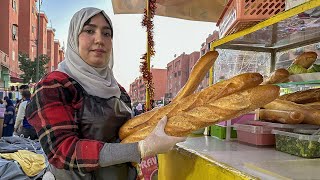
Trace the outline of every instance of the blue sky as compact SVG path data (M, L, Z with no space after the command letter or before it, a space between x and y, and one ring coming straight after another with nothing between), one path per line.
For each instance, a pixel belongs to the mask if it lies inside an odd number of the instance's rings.
M126 15L114 15L113 12L111 0L43 0L41 11L44 11L49 20L48 26L56 29L55 38L59 40L62 45L67 43L67 38L69 23L74 13L84 7L96 7L105 10L112 20L114 28L114 37L113 41L114 51L114 58L115 62L113 70L116 78L120 84L128 90L131 82L133 82L136 77L140 76L139 68L141 55L145 53L146 49L146 34L141 25L142 15ZM151 63L155 68L166 68L167 63L173 60L175 54L179 55L184 52L189 53L200 50L202 44L205 40L216 28L215 23L189 21L179 19L156 16L154 20L155 28L154 34L156 55L152 60Z

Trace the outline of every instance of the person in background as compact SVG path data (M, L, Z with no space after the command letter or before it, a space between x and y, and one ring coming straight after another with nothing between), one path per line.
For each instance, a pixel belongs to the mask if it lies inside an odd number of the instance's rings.
M22 96L22 92L25 91L29 91L29 86L27 85L21 85L19 88L19 92ZM21 102L24 102L22 101L24 100L20 99L21 100L16 102L16 107L15 105L16 109L16 114L18 112L19 106Z
M5 105L2 99L0 99L0 108L5 108Z
M140 103L139 102L135 109L137 110L136 116L137 115L138 115L142 113L143 113L143 105Z
M36 130L41 144L50 164L49 168L56 179L89 180L95 179L120 180L135 180L138 175L131 162L140 162L143 158L166 152L172 149L177 142L185 141L185 137L175 137L169 136L164 133L167 117L163 117L153 131L145 139L135 143L120 143L119 128L131 118L131 100L124 88L119 85L113 74L113 38L114 30L110 19L104 11L96 8L83 8L72 17L70 24L65 58L59 65L57 70L48 74L37 83L31 102L27 105L26 116L29 122Z
M12 101L8 98L7 97L4 103L6 105L6 109L4 113L4 117L3 132L2 136L4 137L8 136L12 136L14 131L15 115L15 109Z
M22 134L25 138L29 138L33 140L37 139L38 137L35 130L28 122L25 116L26 107L27 105L30 101L31 95L30 91L26 90L25 90L23 91L22 92L22 102L21 102L18 110L16 119L14 127L14 130L15 134L20 135Z

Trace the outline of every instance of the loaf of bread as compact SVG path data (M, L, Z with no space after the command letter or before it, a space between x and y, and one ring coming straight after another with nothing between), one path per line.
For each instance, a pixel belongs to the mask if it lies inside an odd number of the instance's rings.
M174 101L167 105L158 109L142 114L133 118L128 121L120 128L119 135L120 139L124 139L131 134L141 129L145 126L145 122L151 125L156 125L161 118L166 115L170 118L170 117L174 116L180 112L189 110L203 105L209 101L207 100L215 100L228 95L247 89L257 86L262 82L263 78L259 73L245 73L227 80L219 82L197 93L191 95L178 101Z
M320 110L320 102L319 101L317 102L307 103L303 105L319 110Z
M217 99L208 99L204 105L196 107L190 110L186 111L181 111L176 116L168 117L168 121L165 128L165 132L169 135L174 136L185 136L194 131L217 123L223 121L230 119L235 118L244 114L252 111L267 104L276 99L279 95L279 87L272 85L263 85L239 92ZM154 128L155 124L147 122L140 127L142 128L124 139L121 143L129 143L136 142L145 138Z
M181 100L181 99L190 95L194 92L202 81L209 70L212 67L218 56L219 55L217 51L210 51L205 54L205 55L201 57L193 67L191 71L188 79L186 83L183 87L177 94L172 101L173 102Z
M303 91L299 91L297 92L284 95L280 96L279 99L294 102L300 104L310 103L320 101L320 88L315 88L317 89L311 89Z
M298 104L293 102L277 99L276 100L264 106L265 109L281 110L288 111L294 111L302 113L304 116L303 123L316 125L320 125L320 110L315 109L304 105L302 104Z
M289 74L288 70L284 69L278 69L274 71L262 84L273 84L282 83L288 80L290 74Z
M296 64L301 66L307 69L316 61L317 57L317 53L315 52L305 52L303 53L297 57L296 58L293 62L293 64Z
M260 109L259 112L259 119L261 120L273 122L278 122L286 124L298 124L302 122L304 118L304 114L300 112L294 111L284 111L278 110L264 109Z

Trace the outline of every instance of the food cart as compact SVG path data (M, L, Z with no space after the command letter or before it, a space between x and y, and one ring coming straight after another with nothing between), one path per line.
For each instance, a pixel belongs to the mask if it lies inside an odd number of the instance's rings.
M191 137L185 142L178 144L176 149L166 154L159 155L159 179L318 179L320 174L317 168L320 164L320 159L306 159L281 152L276 151L274 147L261 147L244 144L234 140L222 140L208 136L203 136L199 137ZM227 49L243 51L263 52L269 54L271 63L269 67L271 72L278 67L284 67L289 62L281 61L277 61L283 53L289 50L320 42L320 19L318 15L311 18L305 17L301 13L309 14L318 11L320 4L320 0L310 0L276 15L251 27L230 35L228 35L212 43L210 48L220 51ZM283 89L283 91L291 91L290 88L302 85L304 88L319 87L320 80L310 80L306 79L305 81L279 84Z

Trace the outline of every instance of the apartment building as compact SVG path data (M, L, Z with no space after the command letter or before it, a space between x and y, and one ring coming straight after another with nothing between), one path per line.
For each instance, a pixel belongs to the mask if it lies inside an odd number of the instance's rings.
M151 72L153 76L153 81L155 90L154 91L154 99L157 103L157 101L161 101L162 102L165 96L167 79L167 70L165 69L151 68ZM132 103L145 102L145 87L144 82L142 76L141 76L137 78L130 84L129 95L131 99Z
M1 69L0 88L9 88L9 82L11 81L10 76L13 76L12 80L14 81L18 79L18 74L13 72L18 72L18 58L19 36L24 37L18 33L19 15L20 8L19 7L19 0L0 0L0 25L1 23L0 30L0 47L1 65ZM19 38L22 39L24 38Z
M19 52L27 54L31 60L34 60L37 54L37 31L38 27L37 20L38 20L37 15L37 11L36 4L37 0L27 0L29 1L24 0L20 0L19 7L19 35L24 38L19 38Z
M55 69L54 66L54 42L55 30L51 28L47 28L47 55L50 59L50 61L48 63L47 68L47 72L51 72Z

